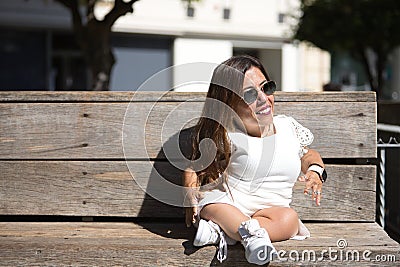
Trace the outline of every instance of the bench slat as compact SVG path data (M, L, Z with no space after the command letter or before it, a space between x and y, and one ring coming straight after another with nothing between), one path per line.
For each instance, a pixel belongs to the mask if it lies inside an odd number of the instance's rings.
M134 182L125 161L0 161L2 172L0 176L0 214L7 215L53 215L86 216L173 217L183 217L181 208L173 208L145 195L143 188L148 192L164 197L177 203L182 203L180 187L165 187L164 181L169 181L179 184L181 177L181 172L166 162L128 162L135 178ZM369 165L327 165L329 179L324 188L322 204L319 208L313 204L310 197L304 196L302 182L295 185L292 205L304 220L339 221L366 221L373 222L375 218L375 179L376 167Z
M1 264L7 266L62 265L82 265L86 266L95 264L101 266L202 266L219 265L215 257L216 250L214 246L203 247L199 249L192 246L192 242L194 234L194 228L187 229L183 224L169 223L145 223L141 224L127 223L53 223L0 223L0 252ZM286 266L290 264L316 264L320 266L338 266L349 265L358 266L362 265L375 266L389 265L398 266L400 262L400 245L389 238L385 232L375 223L322 223L305 224L310 229L312 237L303 241L288 241L278 242L274 244L278 251L285 250L280 254L290 261L274 262L269 266ZM228 259L220 266L251 266L245 261L244 252L241 244L228 247ZM389 257L395 261L379 262L374 259L379 255ZM339 239L347 240L347 246L341 250L336 246ZM309 251L313 251L317 254L314 262L308 261ZM296 257L296 250L301 257L304 250L304 262L293 261ZM324 253L324 257L320 260L322 251L336 250L336 253L331 253L331 259L328 253ZM354 260L353 251L358 251L361 261ZM363 253L367 250L371 251L367 256L370 260L363 260ZM342 250L343 260L339 259ZM345 260L346 255L351 260Z
M184 93L186 92L174 92L170 91L166 92L159 91L147 92L108 92L104 91L100 92L87 91L81 92L64 92L60 91L56 92L36 91L2 91L0 94L0 102L32 102L36 103L41 102L129 102L133 101L140 102L157 101L161 99L164 101L204 101L206 93L198 92ZM373 102L377 100L374 92L286 92L279 91L275 93L275 101L279 102L283 101L306 102Z
M124 116L128 106L126 103L16 103L0 105L0 159L124 159L124 150L127 157L134 159L142 159L162 157L161 148L165 143L181 129L194 125L194 118L198 117L204 104L200 102L186 102L182 103L168 102L161 102L154 106L150 103L137 103L129 106L126 122L126 126L123 133ZM299 103L295 102L276 103L276 113L292 116L305 126L311 129L316 137L312 147L318 150L324 158L376 158L376 104L372 102L361 102L357 103L347 102L334 103L330 102ZM123 134L125 142L123 147L122 138ZM142 141L146 139L146 146Z

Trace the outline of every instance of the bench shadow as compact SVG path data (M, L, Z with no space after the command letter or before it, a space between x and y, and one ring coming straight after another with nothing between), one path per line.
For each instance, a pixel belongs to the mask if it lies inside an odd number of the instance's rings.
M171 152L165 153L166 150L176 153L177 149L188 159L191 152L191 135L193 127L180 131L172 136L163 144L162 148L158 153L157 157L154 161L148 181L145 196L138 215L141 220L137 223L152 233L163 237L175 239L183 239L182 247L185 255L190 255L196 252L199 248L193 246L193 240L196 229L192 226L188 228L184 222L184 208L182 207L183 197L181 189L182 181L183 168L175 165L177 165L174 159L172 161L168 160L166 154L170 157ZM170 186L172 184L177 186Z

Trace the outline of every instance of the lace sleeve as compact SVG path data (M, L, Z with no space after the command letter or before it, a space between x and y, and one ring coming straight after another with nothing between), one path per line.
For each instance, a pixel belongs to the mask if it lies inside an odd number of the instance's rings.
M293 128L298 139L300 144L299 154L300 158L306 153L309 151L305 148L308 146L313 142L314 138L314 137L311 131L307 128L303 126L294 119L290 117Z

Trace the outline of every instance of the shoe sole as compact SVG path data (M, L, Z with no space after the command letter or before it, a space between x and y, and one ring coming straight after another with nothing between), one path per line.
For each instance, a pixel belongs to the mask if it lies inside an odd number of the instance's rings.
M259 240L254 240L246 249L245 255L248 262L253 264L262 265L266 264L270 262L271 256L273 249L272 245L266 244L266 239L257 239Z

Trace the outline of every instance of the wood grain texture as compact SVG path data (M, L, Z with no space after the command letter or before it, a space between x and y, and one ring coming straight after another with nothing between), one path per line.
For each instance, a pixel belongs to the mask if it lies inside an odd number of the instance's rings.
M182 208L170 205L182 203L180 168L172 165L164 159L177 158L178 147L187 154L189 131L183 129L192 126L200 115L205 97L205 93L145 92L0 92L0 215L43 215L137 217L149 220L160 218L183 218ZM215 258L215 247L196 248L192 246L194 229L167 220L163 223L140 223L0 222L0 266L211 266L247 266L242 245L230 246L227 260L221 265ZM316 207L308 196L303 195L304 184L295 183L292 206L303 221L324 222L306 224L313 236L305 241L287 241L275 243L276 249L286 252L286 257L300 255L300 261L293 260L273 262L270 266L310 265L327 266L359 265L378 266L400 266L400 245L394 241L375 223L376 167L369 165L327 165L328 179L323 188L322 207ZM276 93L275 113L292 116L314 133L315 139L312 147L318 150L324 158L376 158L376 98L373 92ZM322 251L331 249L345 253L370 251L369 260L332 259L326 252L321 258ZM302 254L308 256L310 251L316 251L317 260L301 259ZM341 250L337 247L338 238L346 240L348 246ZM384 262L376 261L378 255L391 260ZM185 162L172 161L182 167Z
M162 157L161 148L167 144L175 142L180 130L194 125L200 115L203 102L160 102L156 103L142 102L129 105L125 103L13 103L0 105L0 159L124 159L125 157L133 159L142 159ZM376 158L376 104L372 102L316 102L311 104L306 102L282 102L276 104L276 114L285 114L293 117L314 133L315 139L312 147L320 152L324 158Z
M46 102L130 102L134 102L175 101L204 101L207 93L191 92L174 92L170 91L164 92L160 91L148 92L95 92L91 91L71 92L27 91L2 91L0 94L0 102L31 102L35 103ZM279 91L275 93L275 100L278 102L339 102L376 102L376 96L374 92L286 92Z
M239 244L228 247L228 258L222 265L215 258L216 248L212 246L197 248L192 245L194 234L194 228L187 229L183 224L166 223L144 223L140 224L128 223L0 223L0 266L64 266L68 265L79 266L208 266L251 266L245 260L243 247ZM306 265L331 266L341 266L345 265L360 266L398 266L400 262L400 245L389 238L385 232L376 223L349 223L344 225L340 223L306 224L312 234L311 238L301 241L286 241L274 243L275 247L283 256L281 261L272 262L270 266ZM391 261L381 262L374 261L378 255L390 257ZM346 248L340 249L336 245L339 239L344 239L347 243ZM352 260L354 250L359 252L360 261ZM308 257L310 251L315 251L316 258ZM362 257L365 250L371 251L367 255L368 259ZM326 252L322 254L324 250L337 251L330 254ZM345 260L346 252L349 260ZM297 261L296 253L300 254ZM344 257L340 258L340 252Z
M57 215L80 216L111 216L134 217L174 217L183 218L182 206L183 198L180 185L181 171L166 162L131 162L117 161L0 161L2 168L0 176L0 214L13 215ZM375 221L375 174L376 170L375 166L327 165L326 169L329 174L329 181L324 185L322 205L318 207L312 202L311 197L303 194L304 184L299 182L295 184L292 205L303 220L338 221L364 221L371 222ZM148 193L155 198L150 197L144 193Z

